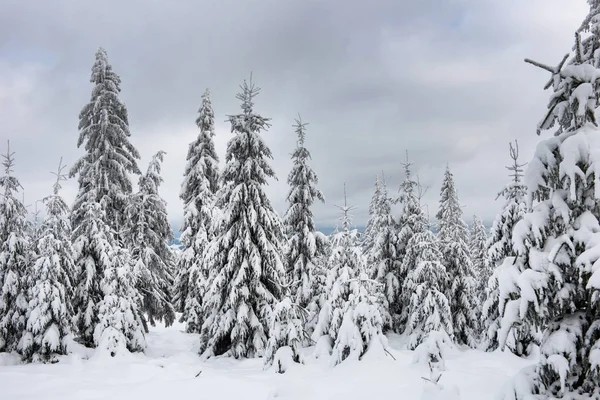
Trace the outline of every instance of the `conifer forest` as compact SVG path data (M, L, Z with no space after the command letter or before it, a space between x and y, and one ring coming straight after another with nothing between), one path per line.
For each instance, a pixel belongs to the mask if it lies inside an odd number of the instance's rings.
M265 103L272 85L269 74L249 65L245 76L230 74L227 85L211 85L211 76L197 76L205 91L193 94L196 112L185 117L195 131L183 141L161 132L162 142L185 153L184 169L167 175L170 153L136 131L127 81L136 77L118 71L120 65L152 70L160 66L111 54L112 41L78 56L91 66L84 99L78 98L78 126L54 134L59 142L52 173L32 178L20 159L30 153L49 152L33 139L25 142L8 135L8 114L0 114L2 164L0 183L0 399L161 399L165 397L199 399L372 399L469 400L600 399L600 54L600 0L579 0L581 12L565 32L557 59L538 59L535 51L521 57L520 47L511 54L522 68L503 72L508 87L514 75L527 73L543 100L527 107L539 123L501 131L502 146L469 176L451 157L432 170L433 160L422 157L415 138L394 149L393 163L380 163L368 186L370 202L358 203L358 171L364 163L375 163L378 156L361 158L362 147L343 159L341 142L354 140L353 134L340 132L331 142L290 99L272 99L292 117L276 129ZM448 133L447 143L435 144L424 134L399 126L394 136L415 136L432 146L467 146ZM170 102L159 90L172 79L161 71L156 92L142 104ZM482 173L504 175L504 182L488 195ZM213 36L202 38L205 48L187 48L209 63L218 63L208 55ZM0 108L10 109L9 87L0 78ZM65 89L60 96L43 99L53 106L74 95ZM540 20L548 30L559 19L542 13ZM427 168L437 174L435 186L421 179ZM430 120L441 106L421 104ZM366 136L380 125L365 116ZM482 208L471 207L460 199L481 199ZM465 187L473 187L479 197L460 195ZM284 209L273 196L283 187ZM565 0L554 8L575 13ZM322 211L335 216L329 230ZM228 95L237 108L220 105ZM312 156L329 154L331 164ZM0 40L0 75L3 70L3 48ZM318 178L337 182L333 190ZM466 214L473 209L486 210L485 215ZM437 86L451 77L439 76L434 79ZM16 113L14 118L47 118ZM31 197L42 185L44 197ZM244 65L245 49L236 60ZM195 23L214 25L201 17ZM172 194L180 203L166 202ZM283 170L279 157L288 157Z

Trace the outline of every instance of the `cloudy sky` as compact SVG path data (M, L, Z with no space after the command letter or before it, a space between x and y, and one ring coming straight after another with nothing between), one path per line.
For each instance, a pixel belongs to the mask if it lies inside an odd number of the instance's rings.
M235 95L241 82L251 71L262 92L256 100L256 111L272 119L272 128L264 135L274 154L273 164L279 178L267 188L279 213L285 212L286 178L291 165L289 158L295 144L293 119L299 112L309 124L307 142L327 203L314 209L319 227L335 226L338 211L333 205L343 202L343 182L347 182L349 202L356 206L354 223L364 226L375 175L382 170L393 193L403 177L402 164L407 149L423 184L431 186L425 197L431 215L435 214L443 170L448 162L454 174L467 219L475 213L490 222L502 204L494 198L507 180L508 142L519 138L523 162L531 158L537 139L534 128L544 112L549 93L543 91L548 73L523 62L525 56L554 65L571 48L574 33L588 9L585 0L424 0L416 1L382 0L203 0L167 0L42 1L0 0L0 150L5 151L5 139L10 139L17 163L15 170L25 189L26 202L31 203L50 192L52 175L61 155L70 166L82 152L76 148L78 113L91 96L90 71L97 47L105 46L114 69L122 78L122 99L128 107L133 142L143 155L139 166L144 170L151 155L162 148L165 152L163 197L168 201L171 221L177 229L183 214L178 195L188 145L198 134L194 123L202 92L208 87L212 91L217 124L217 149L223 159L227 141L231 136L225 117L240 110ZM77 189L74 180L65 187L64 196L72 201Z

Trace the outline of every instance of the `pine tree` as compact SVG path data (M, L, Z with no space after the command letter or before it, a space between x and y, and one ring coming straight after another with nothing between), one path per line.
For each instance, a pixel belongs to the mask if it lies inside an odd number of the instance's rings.
M92 68L91 82L94 83L90 102L84 106L79 116L79 131L78 147L85 145L85 155L77 160L70 172L71 177L78 175L79 190L73 206L72 219L73 228L76 229L81 225L87 211L86 204L99 203L104 211L106 222L120 236L126 220L125 211L127 200L133 189L128 173L140 174L136 160L140 158L138 152L129 140L130 135L127 109L119 98L121 81L108 62L106 50L100 48L96 54L96 60Z
M400 263L396 256L397 246L397 239L396 224L391 211L391 200L388 195L386 183L377 176L374 194L369 209L370 218L367 223L365 234L366 238L363 250L367 258L367 265L373 269L371 276L383 285L384 295L380 312L382 316L385 330L392 327L391 310L396 314L400 311L398 297L400 284L398 271Z
M408 152L407 159L403 165L405 169L405 178L400 187L400 192L398 200L401 206L400 216L398 222L398 228L396 249L396 256L400 263L399 269L397 273L397 279L399 283L398 291L395 303L393 307L394 319L394 330L398 333L403 332L406 327L408 315L407 311L410 300L411 293L404 293L402 287L408 273L416 267L415 261L407 262L406 256L411 238L415 235L422 232L428 228L429 224L428 218L423 211L420 202L420 198L421 188L419 182L413 179L411 170L412 164L408 160Z
M201 329L200 352L206 357L225 353L236 358L263 356L268 338L269 323L276 302L282 299L282 283L285 279L285 272L282 260L283 223L273 208L264 191L267 179L276 176L267 161L273 157L270 150L260 136L260 132L269 127L268 119L254 113L254 98L260 91L251 80L244 82L237 97L242 103L242 114L228 116L235 136L228 142L218 206L223 207L224 221L218 235L210 244L206 259L206 268L214 271L208 293L203 302L203 315L205 319Z
M313 214L311 208L316 199L325 202L321 191L316 188L318 181L317 175L308 164L311 157L309 150L305 147L306 127L307 123L303 123L299 117L295 122L296 133L298 137L297 146L292 156L293 166L287 181L290 186L287 198L289 205L284 218L288 239L288 244L285 258L288 275L291 281L291 291L292 301L302 308L308 308L311 312L307 319L313 320L318 313L319 305L317 300L319 287L316 272L318 265L318 259L324 255L326 242L325 238L316 232Z
M487 282L491 274L487 260L487 233L482 221L478 216L474 215L469 238L469 247L474 273L476 278L477 286L476 292L480 305L485 299L485 290Z
M499 311L505 309L506 301L515 300L513 295L511 295L512 289L516 290L518 285L511 285L513 288L505 288L505 293L502 305L500 301L499 278L504 276L509 283L515 265L507 263L508 269L502 267L504 260L508 257L516 256L512 245L513 229L522 218L527 210L526 197L527 188L522 182L522 175L524 164L518 164L518 144L515 140L515 145L509 144L509 153L514 165L506 167L511 173L512 181L498 194L497 198L504 197L505 201L501 213L497 215L492 226L491 233L487 245L487 269L493 274L486 280L485 299L482 309L485 348L489 351L495 350L498 346L498 332L502 315ZM513 329L513 344L509 347L519 356L526 355L529 344L534 342L534 338L530 333L529 326L518 326Z
M14 166L14 152L10 151L9 145L2 164L5 170L5 175L0 178L0 247L0 349L9 352L17 349L22 333L25 329L28 300L26 294L28 283L30 263L33 257L30 240L27 234L29 228L26 216L27 212L21 201L16 196L18 191L22 187L16 177L12 175Z
M136 287L143 297L141 311L146 314L151 325L155 326L155 319L163 320L168 327L175 321L175 312L170 302L173 279L171 275L172 265L174 261L168 245L173 238L173 234L167 217L166 203L157 192L163 180L160 175L162 162L165 152L160 150L150 161L146 174L141 176L139 180L139 191L133 195L127 209L128 221L127 225L131 230L128 236L128 246L131 250L131 255L135 265L135 270L138 278Z
M478 303L475 294L475 285L474 274L468 246L468 235L467 226L462 217L462 211L454 184L453 175L447 166L441 190L440 206L436 216L439 222L439 239L443 256L443 263L451 280L450 284L445 293L447 298L450 302L450 307L455 338L458 343L474 346L476 334L478 327L474 304Z
M313 335L315 342L321 336L327 335L333 344L332 353L332 365L338 364L346 359L361 359L369 349L387 349L387 342L382 333L383 321L380 312L382 299L375 294L374 282L370 280L366 274L366 267L364 258L356 241L356 237L351 231L351 217L349 213L352 209L346 202L346 195L345 200L344 206L339 206L342 212L342 229L333 245L332 252L329 262L330 269L327 278L327 300L320 313L318 323Z
M178 263L175 294L175 306L182 313L181 322L186 322L186 328L188 332L199 332L202 324L202 304L204 293L207 289L208 271L204 267L203 258L209 243L214 239L216 232L214 222L217 218L215 209L216 195L219 185L218 159L214 144L214 114L210 98L210 93L208 88L202 96L202 101L196 123L200 131L196 140L189 145L183 183L181 188L180 197L184 203L184 221L182 229L181 241L183 249Z
M540 358L538 364L521 373L517 384L509 388L511 397L519 399L532 398L567 397L600 398L600 236L600 155L598 151L600 132L595 114L599 104L600 68L600 0L590 0L590 13L577 33L574 54L565 66L569 55L565 56L557 68L526 60L550 72L552 76L546 87L554 90L549 103L549 110L538 126L539 131L557 127L554 137L541 141L527 170L526 177L532 209L517 224L513 232L513 244L517 257L514 262L522 268L518 277L520 297L513 312L504 314L501 330L526 321L533 326L544 326L545 330L540 346ZM587 36L583 41L579 38L583 31Z
M406 279L403 283L403 292L411 295L407 308L407 327L406 331L409 335L408 348L412 350L421 344L431 332L437 332L444 336L452 338L454 332L451 315L450 304L444 292L448 285L450 279L442 262L443 257L438 247L437 239L429 229L424 231L414 234L409 243L408 250L404 261L412 266L405 269L408 271Z
M26 360L49 362L56 362L55 355L66 354L65 338L71 333L72 307L71 303L72 289L71 279L75 273L74 253L71 241L71 227L69 219L70 211L68 206L59 194L61 187L61 181L66 180L66 176L62 172L64 168L61 158L53 187L53 194L43 199L46 206L46 216L40 228L40 233L36 244L38 257L32 267L32 280L35 285L31 288L25 330L19 350Z

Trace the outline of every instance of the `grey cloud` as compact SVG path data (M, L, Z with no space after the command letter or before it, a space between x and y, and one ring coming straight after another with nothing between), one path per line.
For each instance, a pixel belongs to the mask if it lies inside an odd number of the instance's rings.
M549 95L540 90L547 77L521 61L527 55L551 63L569 49L574 31L586 10L585 2L568 8L559 0L484 2L472 0L401 2L392 0L358 1L191 1L106 1L101 3L61 1L26 3L15 0L4 0L0 21L0 90L19 75L30 88L9 86L10 102L0 95L0 116L19 158L17 171L32 198L44 196L47 174L61 154L71 164L81 152L76 147L78 113L90 96L89 73L97 46L106 46L113 66L122 79L122 97L129 109L132 139L142 152L141 169L158 148L166 149L163 193L168 202L172 221L177 227L182 216L178 193L188 144L196 135L194 122L202 91L210 87L217 119L217 147L222 158L230 132L224 118L240 109L235 98L239 83L252 71L263 92L257 99L256 110L273 119L265 138L274 152L273 164L279 178L268 189L279 212L285 211L286 180L295 139L291 125L298 112L310 123L308 143L327 203L314 208L320 226L336 223L337 211L334 205L342 203L343 181L348 182L349 201L357 206L355 223L364 225L375 174L384 170L393 194L403 177L401 163L407 148L423 182L432 186L425 198L434 214L444 167L448 161L456 173L457 183L467 216L476 211L489 221L500 206L492 200L505 182L506 143L515 138L524 138L523 158L530 157L535 142L534 127ZM65 193L73 197L75 182L71 182Z

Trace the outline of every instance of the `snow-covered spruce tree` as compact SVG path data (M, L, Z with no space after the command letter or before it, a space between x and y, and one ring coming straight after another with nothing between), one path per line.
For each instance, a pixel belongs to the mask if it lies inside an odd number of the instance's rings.
M92 69L91 81L94 85L90 102L84 106L79 116L79 127L80 133L77 145L85 147L85 155L75 162L70 172L71 177L78 176L79 190L72 209L72 223L74 229L78 228L85 217L87 210L86 204L97 203L103 208L106 222L120 237L126 221L126 204L132 191L132 185L128 173L140 174L136 160L140 158L138 152L129 140L130 135L127 109L119 98L121 80L108 61L106 50L101 47L96 54L96 59Z
M112 238L108 240L109 247L104 249L108 252L109 259L103 274L100 284L104 296L98 304L98 322L94 329L94 342L99 351L106 352L112 356L118 355L126 349L131 352L142 351L145 347L145 340L143 323L139 306L143 301L135 286L137 277L134 273L132 261L129 252Z
M105 222L104 209L97 203L92 202L82 205L85 209L84 217L73 236L76 237L74 244L77 273L76 280L78 284L74 296L75 322L79 335L79 340L86 346L100 346L102 350L114 355L126 348L131 351L141 350L144 346L143 323L139 306L142 300L135 286L137 278L134 274L131 256L122 243L118 242L113 231Z
M303 123L299 117L295 122L296 133L298 137L297 146L292 155L293 166L287 180L290 187L287 198L289 204L284 220L288 241L287 250L285 256L286 267L291 286L291 294L293 302L299 306L310 310L309 321L313 320L319 312L319 305L317 299L319 287L317 277L315 273L318 266L318 258L323 256L325 252L326 238L316 232L313 214L311 208L316 199L324 202L324 198L320 190L316 188L318 177L308 163L311 157L309 150L305 147L306 127L307 123Z
M167 217L166 203L157 192L163 180L160 175L162 162L165 152L160 150L150 161L147 172L139 178L139 191L132 196L127 208L128 226L130 231L127 237L128 247L131 251L132 260L135 264L135 273L137 277L137 282L136 286L143 299L141 310L147 317L151 325L155 326L155 320L163 320L167 327L174 322L175 314L173 307L170 301L173 279L171 274L173 259L169 244L173 237L172 230ZM145 327L147 333L147 323Z
M306 317L305 310L296 304L292 303L291 296L287 295L275 305L271 318L269 330L269 339L267 343L265 358L265 367L269 367L273 365L276 373L284 373L291 363L303 363L300 352L303 342L306 342L307 334L304 329Z
M92 202L82 205L86 211L79 225L73 232L73 246L75 254L76 270L73 301L74 319L74 324L77 330L80 342L89 347L94 346L94 330L98 322L98 304L104 296L100 282L106 269L110 266L112 256L111 251L113 247L113 238L110 228L105 222L103 209L98 203Z
M384 286L380 312L383 319L384 329L390 329L392 325L392 319L389 308L393 307L394 314L399 313L398 298L400 283L398 279L398 272L400 263L396 256L397 244L396 222L393 217L391 209L391 199L389 198L385 181L377 176L374 193L369 209L370 214L365 233L366 238L363 251L366 256L368 267L372 269L370 275Z
M334 366L347 359L360 359L370 350L377 351L387 349L387 342L382 333L383 321L380 312L380 298L376 295L377 291L375 287L377 283L369 279L366 273L365 260L356 242L356 238L351 231L351 209L345 201L344 206L339 207L342 211L342 229L337 240L334 244L329 262L330 269L327 278L327 300L321 310L316 328L313 334L313 338L316 342L321 336L328 336L333 345L331 362Z
M73 166L70 172L71 177L78 175L79 190L72 209L71 219L73 230L73 242L76 247L76 264L79 268L78 277L75 281L76 292L74 304L80 338L86 345L93 345L93 330L98 319L96 306L103 296L100 284L107 261L103 260L108 250L96 246L103 244L107 236L117 236L109 241L111 245L122 244L122 235L126 230L126 206L132 191L132 185L128 173L140 174L136 160L140 156L129 140L130 136L126 106L119 100L120 86L120 79L108 62L106 51L101 47L96 54L96 59L92 69L91 81L94 85L90 101L82 110L79 116L79 131L78 147L84 145L85 153Z
M472 263L477 285L476 294L479 299L479 303L482 304L485 299L485 289L491 273L488 267L487 256L487 241L488 239L486 229L482 221L478 216L474 215L472 224L469 233L469 247Z
M66 176L62 172L64 168L61 158L53 187L53 194L44 199L46 207L46 216L40 227L40 233L36 244L38 256L32 268L32 278L33 286L30 291L30 299L28 307L25 331L18 350L26 360L48 362L55 362L55 355L65 354L66 348L64 340L71 332L72 307L71 303L72 289L71 280L75 272L74 253L71 241L70 209L59 194L61 187L61 181L66 180Z
M482 309L483 329L483 340L486 350L492 351L498 348L498 330L500 326L500 321L507 301L516 299L512 292L518 290L518 286L511 277L519 275L513 273L517 265L511 263L504 265L508 268L502 268L505 258L516 256L512 244L513 230L518 221L522 219L527 209L526 200L527 189L522 180L523 165L518 162L518 144L515 140L515 145L509 144L509 154L514 164L506 167L510 172L511 182L498 194L497 198L504 197L505 201L502 210L495 218L487 244L487 269L491 275L486 282L485 299ZM528 325L513 326L511 343L508 348L516 354L520 356L528 354L529 345L535 340ZM506 282L514 282L510 286L504 285L503 304L500 303L499 278Z
M523 269L518 277L520 300L512 315L505 313L501 329L523 321L546 327L540 346L540 359L537 365L523 371L504 397L524 399L534 394L538 397L600 398L600 198L600 130L594 113L599 105L600 66L600 0L590 0L590 13L577 33L574 54L566 65L568 54L557 67L551 67L531 61L527 61L550 72L552 76L546 87L555 90L549 101L549 110L538 126L538 131L558 127L554 136L539 143L525 176L529 197L533 207L515 227L513 235L513 245L518 255L516 261ZM579 39L583 32L586 36L584 40Z
M453 176L448 166L445 172L444 179L441 190L440 206L436 216L438 220L439 228L438 236L443 257L443 264L451 281L445 291L446 296L450 303L455 339L457 343L472 346L476 345L476 333L478 329L478 322L476 316L477 303L475 279L468 244L468 232L467 225L462 218L462 212L455 186Z
M397 274L398 287L395 301L390 306L394 321L393 329L398 333L405 331L408 316L407 311L411 293L403 293L402 288L403 283L409 271L417 267L414 262L405 262L410 240L415 234L420 233L427 229L429 225L428 218L423 211L420 202L420 198L421 188L418 181L413 179L411 168L412 164L408 160L408 152L407 159L403 165L405 170L405 178L400 187L398 201L401 207L397 230L396 257L400 264Z
M22 187L16 177L12 175L14 166L14 152L10 152L10 145L8 145L7 153L3 156L4 176L0 177L0 332L0 350L10 352L17 349L22 334L25 329L27 304L28 300L26 294L28 284L27 280L31 262L33 257L30 240L27 234L28 230L27 213L25 206L17 197L18 191Z
M214 142L214 113L211 102L208 88L202 96L202 101L196 123L200 131L196 140L189 145L183 183L181 188L180 197L184 203L184 220L182 228L181 242L183 247L178 263L175 290L175 307L182 313L181 322L186 322L186 331L199 333L202 323L202 302L208 279L208 270L204 267L203 260L208 244L214 239L216 232L215 220L217 219L216 206L216 195L219 185L218 157L216 153Z
M408 348L412 350L422 343L430 332L437 332L449 338L453 337L453 328L449 302L444 292L450 280L442 261L443 257L439 249L439 245L436 237L430 230L426 229L415 234L410 240L407 253L403 261L411 267L406 266L407 276L403 283L403 291L409 299L406 307L407 323L405 332L409 334Z
M282 221L274 209L264 190L268 178L274 178L275 174L267 162L273 155L259 133L269 127L268 120L254 112L254 98L260 91L251 80L241 84L241 92L236 97L241 101L242 114L228 116L234 136L227 144L226 164L222 174L222 187L219 192L218 205L223 208L224 221L217 237L210 243L205 260L205 268L212 270L210 287L203 301L203 322L200 338L200 352L205 357L224 354L237 358L260 356L264 354L268 336L269 325L276 302L282 299L282 283L286 281L282 250L284 237Z

